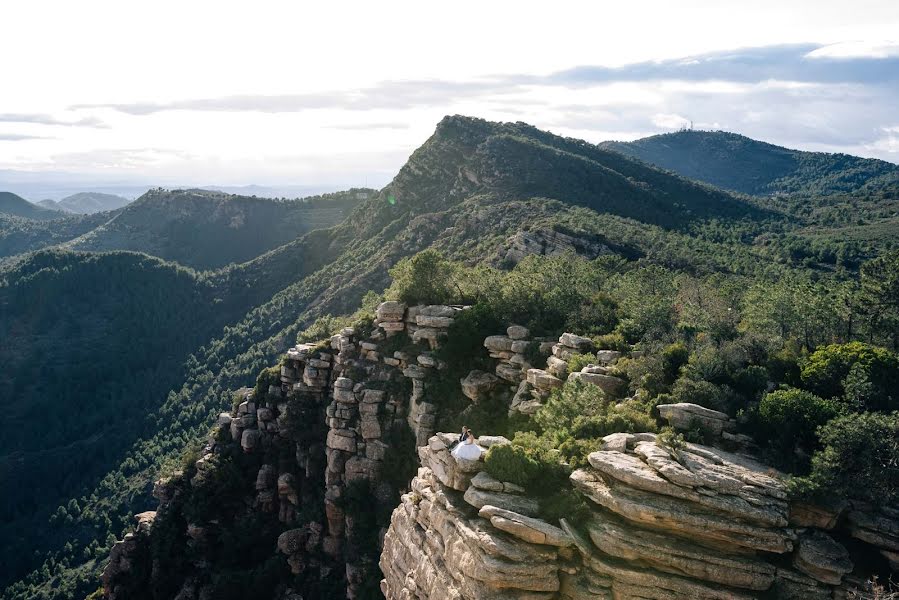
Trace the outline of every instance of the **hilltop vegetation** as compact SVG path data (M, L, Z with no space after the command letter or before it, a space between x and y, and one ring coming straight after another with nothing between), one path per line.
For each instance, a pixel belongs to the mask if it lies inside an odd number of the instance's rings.
M121 196L97 192L81 192L66 197L56 202L58 209L80 214L92 214L98 212L106 212L122 208L131 201Z
M601 146L691 178L729 190L751 195L800 194L824 195L855 192L878 193L890 189L894 195L899 184L899 166L882 160L861 158L852 155L797 151L762 142L737 134L720 131L700 131L688 130L646 137L632 142L604 142Z
M17 195L10 192L0 191L0 213L14 217L18 217L35 220L48 220L61 218L67 215L64 212L45 208L32 203Z
M126 213L152 215L163 206L176 214L152 222L162 224L140 240L144 248L186 263L222 264L225 259L246 261L202 274L135 254L41 253L5 274L8 324L29 317L27 356L18 366L16 402L51 409L57 395L84 408L100 383L91 368L73 391L37 388L40 375L58 367L53 345L64 331L74 357L90 356L115 377L105 379L103 409L135 413L99 469L71 479L23 512L9 525L20 537L5 536L2 558L11 567L3 584L22 579L3 598L74 597L95 589L96 562L137 511L152 508L147 485L165 466L174 464L187 444L207 431L212 416L231 405L234 390L248 385L300 336L319 337L383 295L403 294L411 257L428 250L440 251L440 300L481 304L479 327L511 320L550 336L570 327L596 336L607 347L638 343L653 357L627 365L627 378L653 392L638 409L647 412L659 397L708 398L730 412L759 401L767 379L788 384L805 355L822 345L860 341L894 347L899 318L882 307L895 305L895 256L883 245L841 245L844 240L815 240L816 246L797 244L804 217L697 184L583 142L554 136L523 124L504 124L447 116L385 189L359 202L346 219L328 229L293 234L275 245L253 241L229 227L235 217L277 237L278 222L293 205L246 203L254 213L237 211L225 195L192 191L150 195L122 210L103 230L72 245L130 239L124 233L140 222ZM546 419L563 424L530 432L541 440L564 431L571 457L579 456L600 431L621 416L595 410L588 424ZM88 437L95 427L105 426L92 411L69 412L56 443ZM180 206L196 215L200 206L217 208L197 229L189 230L177 214ZM72 294L80 300L59 315L30 306ZM482 414L484 429L504 426L503 414ZM134 301L142 324L120 324ZM106 311L98 328L93 303ZM84 276L92 289L71 289ZM158 291L144 288L148 272ZM199 241L188 239L188 231L200 231ZM150 370L164 358L165 372Z

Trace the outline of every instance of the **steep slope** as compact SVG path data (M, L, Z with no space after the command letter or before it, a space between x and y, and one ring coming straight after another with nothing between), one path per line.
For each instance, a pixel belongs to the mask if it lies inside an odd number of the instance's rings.
M37 250L65 242L84 234L107 222L111 215L107 213L100 213L92 215L77 215L60 213L60 217L49 220L36 220L13 216L0 212L0 262L5 257L9 257Z
M115 210L129 204L130 200L121 196L97 192L82 192L65 197L57 202L57 209L82 214L90 214L98 212L103 212Z
M236 317L214 308L211 290L188 270L144 255L128 253L95 255L42 251L30 256L0 280L0 385L8 402L5 412L8 427L0 443L0 484L4 521L0 535L5 573L17 574L30 558L21 553L22 544L45 544L55 537L50 533L41 541L32 536L45 528L50 512L122 460L121 452L143 431L145 418L162 400L167 390L179 381L187 356L225 322Z
M19 217L36 220L48 220L60 218L65 216L64 212L45 208L32 203L17 195L10 192L4 192L0 191L0 213L15 217Z
M460 117L447 117L384 190L361 202L346 220L329 230L312 232L247 262L204 275L201 282L209 287L217 311L229 315L229 325L183 363L183 385L175 385L167 398L160 395L139 439L121 449L124 457L99 483L87 482L78 502L79 516L59 526L54 535L69 538L77 549L96 547L129 522L131 513L154 506L148 496L149 484L165 461L173 461L187 442L206 432L212 417L231 405L234 390L252 384L259 371L276 360L317 316L353 312L366 292L384 290L388 270L401 259L427 248L437 248L452 257L470 263L506 264L528 253L553 253L559 243L593 257L600 253L614 253L698 272L733 271L752 273L772 267L765 247L730 241L708 241L688 234L707 220L753 222L780 218L724 193L671 175L584 142L556 137L523 124L500 124ZM96 572L97 564L82 555L70 555L70 567ZM28 540L25 555L54 548L52 539L43 544ZM31 580L46 583L51 579L36 573ZM65 569L57 582L74 575Z
M752 195L790 194L794 193L831 194L858 191L875 192L899 187L899 165L876 159L867 159L849 155L799 151L777 146L740 135L721 131L696 131L690 130L652 136L631 142L604 142L600 146L675 172L685 177L706 182L721 188Z
M280 201L197 190L182 190L168 191L157 189L149 192L123 209L102 226L65 244L70 249L92 251L126 250L139 251L199 269L216 269L235 262L244 262L300 236L307 231L337 224L357 201L356 193L365 190L355 190L293 201Z

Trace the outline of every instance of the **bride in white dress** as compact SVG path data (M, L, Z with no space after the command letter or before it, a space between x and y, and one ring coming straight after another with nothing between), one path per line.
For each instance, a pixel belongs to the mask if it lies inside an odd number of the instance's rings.
M451 453L457 459L477 460L480 458L482 450L477 444L473 434L470 431L463 441L459 442L453 449Z

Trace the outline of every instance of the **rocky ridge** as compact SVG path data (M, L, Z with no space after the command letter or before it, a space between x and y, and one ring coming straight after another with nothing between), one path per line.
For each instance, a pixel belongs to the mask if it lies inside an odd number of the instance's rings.
M147 565L156 525L179 510L179 502L216 477L221 457L232 451L256 460L252 479L245 488L244 511L266 515L279 524L271 551L285 561L294 582L282 584L274 597L295 600L304 596L298 581L331 581L350 598L366 597L368 583L380 581L380 590L387 599L639 598L644 599L843 598L868 575L866 558L873 553L897 568L899 515L894 509L844 502L822 507L788 501L784 476L743 454L692 443L677 449L664 446L654 434L611 434L589 458L589 466L571 473L571 486L589 502L590 516L585 521L553 523L542 519L540 502L517 485L493 478L481 460L456 459L451 453L457 436L435 431L439 412L427 392L435 377L446 367L436 354L464 306L384 304L378 307L372 327L344 329L323 345L300 344L290 349L265 386L242 391L233 411L222 413L189 476L180 472L155 483L159 509L138 515L138 528L115 545L102 579L106 598L129 598L128 590L168 575L158 563ZM567 333L555 341L532 338L526 328L512 324L503 335L488 335L483 342L495 362L494 372L473 371L459 381L460 392L474 403L496 394L508 399L511 412L533 413L567 379L601 387L612 399L625 394L627 385L613 367L621 353L597 350L590 339ZM369 485L370 509L396 502L386 467L397 454L413 450L401 446L396 431L409 431L417 449L419 469L387 522L378 523L379 569L363 557L360 515L350 510L347 497L359 482ZM188 518L183 533L194 559L176 595L179 600L214 598L209 575L214 559L211 536L227 524ZM740 449L742 441L728 416L690 404L661 405L658 412L676 428L689 429L699 421L717 443ZM597 362L569 374L569 362L574 355L595 351ZM484 434L477 439L484 451L510 440ZM308 517L315 505L324 508L321 518Z

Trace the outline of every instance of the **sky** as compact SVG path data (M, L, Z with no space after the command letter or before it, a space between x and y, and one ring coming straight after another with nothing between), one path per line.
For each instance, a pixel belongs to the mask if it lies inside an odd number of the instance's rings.
M292 185L338 187L385 185L446 114L463 114L501 121L524 121L555 133L591 141L628 140L687 127L732 131L781 145L808 150L850 153L899 163L899 1L710 1L548 2L281 2L177 1L27 1L0 5L0 91L0 180L40 182L70 180L87 187L111 183L145 185Z

